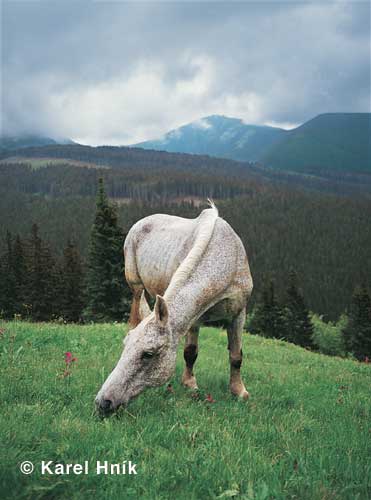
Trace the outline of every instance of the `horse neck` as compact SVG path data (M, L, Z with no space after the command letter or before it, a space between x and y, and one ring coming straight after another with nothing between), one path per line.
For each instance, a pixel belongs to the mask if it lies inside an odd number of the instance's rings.
M202 301L196 299L198 298L191 295L187 289L188 288L184 288L171 297L167 302L171 324L171 328L178 340L185 334L199 317L203 309Z

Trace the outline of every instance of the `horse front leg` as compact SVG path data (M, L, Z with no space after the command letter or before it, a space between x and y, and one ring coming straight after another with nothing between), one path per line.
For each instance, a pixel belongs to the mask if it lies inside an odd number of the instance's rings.
M193 366L197 358L198 354L198 345L199 327L194 326L187 332L185 341L184 354L185 366L182 377L182 384L186 387L194 390L198 388L197 385L196 379L193 372Z
M243 355L242 350L242 336L246 315L246 311L244 308L233 320L229 327L227 328L228 338L228 343L230 366L230 389L233 394L245 400L248 399L249 395L241 378L240 370L241 368Z
M133 298L131 306L130 314L128 323L129 329L133 329L141 322L140 313L140 306L141 296L144 289L144 287L137 287L133 288Z

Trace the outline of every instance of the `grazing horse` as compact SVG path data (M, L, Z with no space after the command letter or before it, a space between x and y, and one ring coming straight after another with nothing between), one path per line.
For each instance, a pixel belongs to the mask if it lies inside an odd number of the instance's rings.
M247 400L248 394L239 374L242 361L242 335L246 312L247 301L251 294L253 285L245 249L240 239L228 223L218 216L218 210L211 201L211 207L202 211L196 220L161 214L152 215L137 222L128 233L124 246L126 280L134 293L129 322L130 330L124 341L124 350L118 363L101 388L96 398L96 405L101 412L108 413L129 402L146 388L162 385L171 377L175 370L177 348L182 337L186 336L184 351L185 367L182 378L183 385L192 389L198 389L193 367L197 357L199 325L203 322L223 319L227 321L228 344L230 364L230 390L235 395ZM149 308L144 291L156 299L153 313Z

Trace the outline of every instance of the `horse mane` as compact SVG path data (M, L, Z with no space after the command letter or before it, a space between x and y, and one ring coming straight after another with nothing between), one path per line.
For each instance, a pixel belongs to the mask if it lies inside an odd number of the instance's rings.
M208 198L208 202L211 207L203 210L197 218L199 222L196 229L196 237L193 246L186 257L176 270L164 295L165 300L167 300L173 296L185 283L187 279L198 263L207 248L212 236L217 218L218 218L218 210L213 201Z

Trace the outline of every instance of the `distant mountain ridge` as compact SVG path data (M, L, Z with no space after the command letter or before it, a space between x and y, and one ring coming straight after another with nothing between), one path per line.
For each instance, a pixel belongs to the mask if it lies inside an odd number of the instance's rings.
M169 132L162 138L158 140L142 142L134 145L141 148L194 154L202 154L241 161L258 161L267 148L277 142L286 132L282 129L268 126L248 125L239 119L216 115L211 115Z
M5 135L0 136L0 149L9 150L14 150L26 148L31 147L36 147L52 145L65 144L74 144L73 140L67 139L62 139L58 140L43 136L28 134L26 135L21 135L17 136Z
M273 127L244 124L243 120L216 115L209 116L169 132L162 139L144 142L134 145L141 148L184 153L203 154L240 161L259 162L274 169L307 173L315 173L323 171L365 173L371 173L371 113L326 113L317 116L294 129L288 130Z
M327 113L319 115L293 130L287 131L283 140L272 146L262 155L261 160L265 165L281 170L287 170L313 173L326 170L346 171L359 173L366 172L371 173L371 113Z

